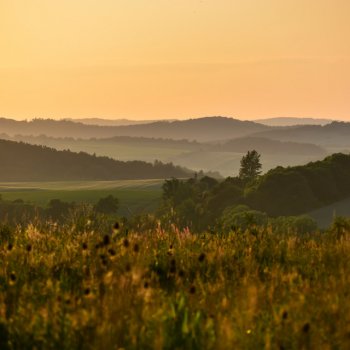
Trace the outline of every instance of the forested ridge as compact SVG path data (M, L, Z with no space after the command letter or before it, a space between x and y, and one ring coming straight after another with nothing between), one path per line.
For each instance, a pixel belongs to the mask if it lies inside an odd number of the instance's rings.
M83 152L75 153L68 150L62 151L58 151L48 147L4 140L0 140L0 162L1 166L0 181L54 181L77 180L106 180L129 179L143 179L179 177L188 177L191 173L190 171L173 165L172 163L165 164L156 160L153 164L142 161L119 161L106 157L97 157Z
M229 177L222 181L218 181L210 177L194 178L184 181L175 179L166 181L163 187L163 198L162 213L167 220L174 221L181 227L189 227L196 230L204 230L209 227L214 227L220 222L227 220L239 213L246 214L250 212L255 221L265 217L298 216L350 196L350 155L338 153L327 157L323 161L312 162L304 166L288 167L278 167L249 181L240 177Z

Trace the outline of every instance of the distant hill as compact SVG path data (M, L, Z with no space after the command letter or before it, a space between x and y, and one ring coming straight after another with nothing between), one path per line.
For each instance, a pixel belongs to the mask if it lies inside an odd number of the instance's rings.
M320 147L313 144L307 143L285 142L277 140L273 140L261 137L252 137L248 136L248 137L234 139L226 142L220 146L216 146L216 150L234 152L240 152L244 153L250 150L255 149L260 153L264 155L268 154L281 155L285 154L292 155L324 156L327 154L326 150Z
M161 120L140 120L118 119L114 119L92 118L64 118L63 120L69 121L86 124L89 125L112 126L122 126L131 125L146 124L156 122ZM175 120L170 120L172 121L176 120L174 119Z
M172 164L165 164L158 161L153 164L140 161L130 161L126 162L114 160L107 157L98 157L81 152L77 153L69 151L58 151L54 149L42 146L31 145L7 140L0 140L0 162L1 166L0 177L0 181L57 181L80 180L107 180L130 179L160 179L174 177L187 177L191 175L190 171L177 167Z
M325 125L330 123L334 121L335 120L327 119L308 118L286 117L277 117L273 118L259 119L254 120L255 122L270 126L286 126L307 125Z
M101 156L107 156L119 160L139 160L153 162L157 159L166 163L170 162L197 171L201 170L220 173L225 176L238 174L241 158L248 150L257 149L262 155L263 170L266 171L279 165L285 166L300 165L316 160L323 159L326 154L322 148L311 144L301 144L248 136L225 142L215 143L207 143L191 142L187 140L179 140L122 136L100 139L96 138L84 139L76 139L68 137L62 138L49 137L44 135L38 136L25 136L21 135L11 136L0 134L0 139L6 139L51 147L60 150L70 150L76 152L84 152Z
M350 123L344 122L333 122L324 126L318 125L308 125L291 127L277 128L271 129L256 133L254 136L263 137L283 141L287 141L307 143L311 143L335 150L345 150L350 149Z
M35 119L31 121L17 121L9 119L0 118L0 132L12 135L20 134L25 135L43 135L57 137L92 138L104 138L116 136L150 137L155 138L169 138L179 140L184 139L202 141L202 142L229 139L245 136L256 132L268 130L267 126L248 121L242 121L230 118L218 117L209 117L179 121L162 121L145 124L122 126L110 126L88 125L66 120Z

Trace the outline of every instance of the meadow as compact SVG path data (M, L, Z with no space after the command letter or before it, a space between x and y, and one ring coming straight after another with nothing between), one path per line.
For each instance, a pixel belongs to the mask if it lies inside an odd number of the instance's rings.
M255 228L243 232L193 234L187 230L180 231L173 227L165 232L162 228L133 232L117 225L111 230L93 228L94 222L81 222L77 224L60 226L48 223L41 228L30 226L13 231L1 229L0 255L2 263L0 269L0 349L9 349L348 349L350 345L350 232L340 225L327 232L301 235Z
M164 180L119 180L115 181L81 181L59 182L0 182L0 194L3 199L13 201L19 199L44 207L53 199L58 199L68 202L81 202L95 204L100 198L105 197L110 194L118 198L120 206L118 213L122 216L127 216L151 212L155 210L159 204L162 192L161 187Z

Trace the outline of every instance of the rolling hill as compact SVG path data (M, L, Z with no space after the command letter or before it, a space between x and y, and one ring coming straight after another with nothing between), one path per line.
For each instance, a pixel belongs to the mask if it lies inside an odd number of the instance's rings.
M51 148L5 140L0 140L0 162L1 166L0 181L57 181L80 180L106 180L129 179L162 179L172 177L187 177L191 175L191 171L169 164L158 162L152 164L141 161L129 161L127 162L119 161L106 157L99 157L82 152L76 153L69 151L59 151Z
M324 126L318 125L308 125L280 128L276 128L259 132L253 136L258 136L276 140L307 143L311 143L322 146L332 151L350 149L350 123L342 122L333 122Z
M122 161L139 160L153 162L157 159L163 162L169 162L198 171L201 170L221 173L227 177L238 173L241 158L248 150L255 149L262 154L263 170L266 171L279 165L287 166L304 164L324 158L327 152L319 146L274 140L258 137L243 137L220 143L206 143L192 142L185 140L157 139L153 138L118 136L110 138L100 139L93 138L89 139L59 138L43 136L25 136L17 135L12 137L5 134L0 134L0 139L6 139L51 147L60 150L68 149L75 152L84 152L101 156L107 156Z
M218 117L209 117L205 118L193 119L179 121L162 121L145 124L121 126L109 126L91 125L65 120L35 119L31 121L17 121L4 118L0 119L0 131L9 135L43 135L57 137L92 138L106 138L116 136L151 137L152 138L169 138L179 140L184 139L201 141L202 142L229 139L243 136L262 131L269 130L268 126L248 121L242 121L230 118Z
M273 118L259 119L254 120L255 122L270 126L280 126L278 127L285 126L308 125L325 125L330 123L334 121L335 120L330 119L308 118L286 117L277 117Z

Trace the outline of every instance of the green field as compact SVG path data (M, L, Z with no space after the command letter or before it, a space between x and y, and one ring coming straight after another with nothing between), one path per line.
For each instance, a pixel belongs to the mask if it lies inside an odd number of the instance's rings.
M4 182L0 183L0 194L4 200L14 200L19 199L45 207L51 199L59 199L69 202L80 202L95 203L101 198L111 194L118 198L120 203L119 215L127 216L150 212L156 209L159 203L161 196L161 187L164 180L118 180L116 181L88 181L56 182Z
M350 217L350 198L334 203L328 206L322 207L307 214L313 217L321 228L326 228L330 226L333 220L336 216Z

